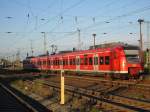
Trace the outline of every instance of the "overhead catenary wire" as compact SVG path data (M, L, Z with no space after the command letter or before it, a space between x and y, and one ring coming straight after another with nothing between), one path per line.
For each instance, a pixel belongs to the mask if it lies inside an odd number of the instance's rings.
M145 7L129 12L118 16L116 16L105 21L99 21L94 24L92 24L83 28L82 29L82 30L86 30L96 26L96 25L105 24L106 24L106 21L111 21L116 20L121 18L130 16L134 14L140 13L145 11L150 10L150 5Z
M53 17L49 19L44 23L40 25L39 25L37 29L40 28L54 19L56 19L56 17L60 17L60 14L63 14L74 8L83 2L87 0L81 0L79 1L67 8L62 11L56 16ZM30 31L33 32L35 30Z
M60 20L60 12L57 17L57 15L53 17L51 17L48 19L46 19L46 23L47 21L48 20L53 18L57 19L55 18L59 18L59 20L57 21L60 21L55 23L57 24L51 25L53 27L49 27L50 30L48 30L49 34L53 34L62 35L63 34L68 36L68 38L71 34L72 33L67 32L69 33L62 33L61 31L59 32L59 26L61 25L60 23L61 18ZM28 37L26 36L32 34L36 33L34 34L39 33L35 31L39 31L36 29L40 29L42 27L39 27L43 24L39 24L39 22L37 26L35 22L35 28L33 24L33 28L34 27L32 31L30 32L31 31L27 32L16 32L19 34L25 34L27 35L23 37L24 36L22 36L25 40L25 37ZM94 25L91 27L87 29L89 29L93 28L94 26L96 30L96 26L101 26L100 28L104 26L101 25L105 24L103 25L107 24L103 21L103 22L98 24L98 25L97 24L98 22L102 22L101 21L97 21L99 20L94 16L90 16L92 17L89 17L89 19ZM80 21L80 14L79 16L74 15L74 20L71 21L76 21L77 24L78 23L80 25L82 33L83 33L84 29L85 28L86 28L88 24L85 25L85 27L84 27ZM113 17L109 18L106 20L105 21L109 20L113 25L115 23L112 21L115 21L124 17L118 17L122 15L125 17L131 16L135 14L131 14L127 16L122 14L117 16L115 16L119 18L115 19L112 19L116 17ZM116 2L113 0L111 1L110 1L104 5L102 6L108 5L108 7L114 5L113 2ZM63 13L61 14L63 18L62 21L65 22L66 22L66 18L65 13ZM29 4L26 4L22 2L24 4L21 4L26 6L24 7L29 7ZM82 21L86 21L84 20L87 19L87 17L83 15L83 19L85 19ZM76 32L77 32L75 27L73 31L70 32ZM63 37L61 36L61 41L63 38L67 38L65 37ZM62 8L62 13L65 9ZM32 14L31 13L30 11L28 12L26 13L28 13ZM45 23L45 20L41 21ZM141 12L136 12L138 13L134 13L137 14ZM34 9L36 7L31 8L33 7L30 8ZM107 31L106 27L105 26L104 32L106 28ZM30 20L32 19L34 18L30 18ZM38 18L39 20L41 19L39 18ZM20 36L16 37L19 38L19 37ZM37 40L37 39L38 38L34 39ZM129 4L131 3L126 3ZM52 22L47 22L50 23ZM47 25L49 24L44 24ZM79 0L78 2L80 2ZM112 1L112 5L111 3ZM41 11L40 9L39 11ZM132 12L131 10L130 12ZM76 16L76 20L75 19ZM111 26L110 28L112 28ZM56 30L57 28L58 30ZM76 33L73 34L74 35ZM100 8L101 10L101 7ZM46 8L45 9L46 11ZM115 9L116 11L116 8ZM34 23L34 20L33 21ZM85 30L86 32L86 29Z

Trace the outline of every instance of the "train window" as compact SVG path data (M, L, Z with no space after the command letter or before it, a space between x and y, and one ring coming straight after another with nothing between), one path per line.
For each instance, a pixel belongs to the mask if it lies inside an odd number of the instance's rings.
M53 65L55 65L55 60L53 60Z
M57 60L55 60L55 65L57 65Z
M39 65L41 65L41 61L39 61Z
M55 65L55 60L53 60L53 65Z
M51 65L53 65L53 60L51 60Z
M54 60L54 65L56 65L56 60Z
M89 59L89 65L92 65L93 64L93 60L91 56Z
M46 61L43 61L43 65L46 65Z
M73 65L75 65L75 58L73 58Z
M59 60L57 60L57 65L59 65Z
M88 64L88 60L86 56L84 59L84 65L87 65Z
M59 65L59 60L56 60L56 65Z
M109 56L105 56L105 64L108 65L109 65L110 60Z
M63 65L65 65L65 60L63 60Z
M94 57L94 65L98 65L98 57Z
M56 65L58 65L58 60L56 60Z
M40 65L39 61L38 60L37 64Z
M99 57L99 64L102 65L104 64L104 57Z
M68 60L67 59L63 60L65 61L65 65L68 65Z
M60 60L58 60L58 65L60 65Z
M63 66L63 60L62 58L61 63Z
M51 63L49 59L48 61L48 65L52 64Z
M83 58L80 58L80 65L83 65L84 63L84 62Z
M39 65L42 65L42 61L40 59Z
M56 60L56 65L58 65L58 60Z
M58 64L61 65L61 60L58 60Z
M67 65L66 60L65 58L64 61L64 65Z
M68 65L67 59L64 60L66 66L67 65Z
M70 59L70 65L72 65L72 59Z
M44 61L45 65L47 65L47 61Z
M54 65L56 65L56 60L54 60Z
M57 60L55 60L55 65L57 65Z

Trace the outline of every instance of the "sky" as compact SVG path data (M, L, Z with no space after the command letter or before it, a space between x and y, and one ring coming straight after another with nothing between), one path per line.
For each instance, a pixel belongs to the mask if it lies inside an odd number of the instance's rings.
M147 27L150 20L150 0L0 0L0 57L11 57L19 52L21 59L25 58L25 57L28 52L31 56L31 47L34 51L33 55L38 55L44 53L44 34L40 32L45 32L46 42L46 49L51 53L51 45L56 45L58 50L58 51L65 50L72 50L72 48L79 48L79 34L78 30L80 30L80 49L88 49L90 45L93 45L93 39L92 34L95 33L96 35L96 44L101 44L111 42L122 42L130 44L138 45L139 35L139 26L138 19L144 19L145 22L142 25L142 29L144 48L148 47L150 40L148 37L150 32Z

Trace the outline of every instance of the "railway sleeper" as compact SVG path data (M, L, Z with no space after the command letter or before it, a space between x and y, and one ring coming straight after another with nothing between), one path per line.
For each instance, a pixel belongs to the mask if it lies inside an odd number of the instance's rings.
M71 91L67 91L66 93L72 95L72 97L75 97L80 98L81 97L88 101L88 103L90 103L92 105L99 105L100 103L100 108L104 108L102 109L116 112L124 111L122 112L137 112L135 111L124 107L118 106L118 105L106 102L93 98L85 96L76 92L73 93L73 95Z
M71 91L69 92L74 92L74 96L79 96L77 97L81 96L85 96L91 98L91 97L97 100L103 100L103 97L94 95L91 93L94 91L88 90L87 91L85 94L85 90L80 88L70 87L72 86L66 86L66 90ZM110 97L108 96L104 96L104 100L105 99L107 100L103 102L111 104L112 103L116 103L112 105L115 105L117 105L118 107L122 109L123 107L123 110L126 108L130 110L133 110L129 108L127 108L131 106L129 106L129 102L128 104L121 103L117 101L113 100L114 98L111 100L113 101L111 101ZM135 109L136 110L141 108L134 108L133 111ZM54 84L50 84L52 85L55 84L53 85L58 85L56 84L52 83ZM120 104L121 105L123 106L118 106ZM57 89L61 89L59 88L57 87ZM132 109L133 107L134 106L131 107ZM103 95L105 94L100 94ZM110 101L112 102L110 102L108 101Z
M85 93L85 91L82 91L85 89L81 89L81 91L79 87L79 89L75 88L73 90L73 87L69 87L69 89L66 85L67 88L65 88L67 92L68 94L68 92L73 93L73 96L76 97L80 98L83 97L81 98L92 99L90 98L96 99L93 101L97 101L95 102L99 101L103 102L103 107L107 109L108 107L112 109L112 108L116 109L120 111L122 111L126 110L131 112L135 112L133 108L133 110L129 108L128 108L123 105L120 106L120 105L117 104L119 103L109 102L109 100L108 101L107 99L110 99L109 98L109 96L103 96L103 93L102 96L98 96L90 94L92 93L89 89L88 92ZM51 86L55 88L56 87L56 90L60 91L60 88L55 86L53 86L58 84L56 84L52 85L52 83L48 85ZM107 101L103 101L104 97L105 99L106 97L106 100Z
M110 99L116 102L118 102L124 104L130 105L133 106L147 110L150 110L150 103L136 100L131 99L127 98L126 98L119 96L110 95Z

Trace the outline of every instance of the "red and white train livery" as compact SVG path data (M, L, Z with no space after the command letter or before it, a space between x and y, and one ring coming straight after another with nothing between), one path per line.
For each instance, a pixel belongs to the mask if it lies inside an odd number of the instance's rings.
M23 65L25 69L29 69L48 70L60 70L62 69L66 71L81 72L89 72L110 75L127 76L137 76L141 71L142 73L143 68L141 65L139 57L139 48L136 46L124 44L117 44L112 46L106 47L102 47L94 49L78 51L74 51L66 53L59 53L54 55L50 55L33 57L28 57L24 60Z

